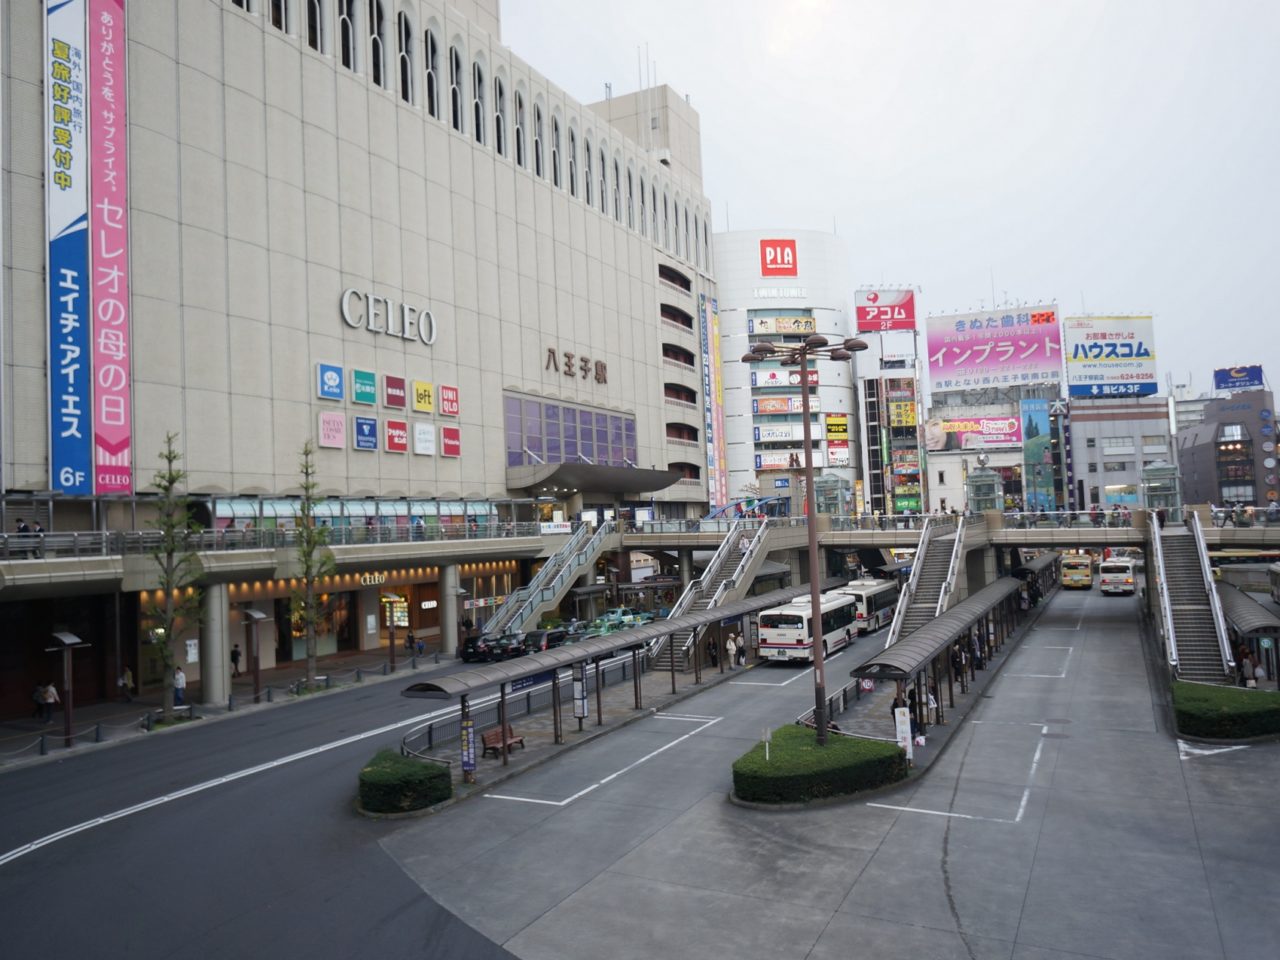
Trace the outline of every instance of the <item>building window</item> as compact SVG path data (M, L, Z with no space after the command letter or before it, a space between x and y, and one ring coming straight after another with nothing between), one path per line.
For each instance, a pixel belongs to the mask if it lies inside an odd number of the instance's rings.
M709 223L704 220L703 227L703 246L705 257L705 266L708 271L712 270L711 255L711 249L709 239Z
M1098 472L1098 466L1096 462L1089 462L1087 465L1087 472L1093 474Z
M323 20L321 8L321 0L306 0L307 20L307 42L309 47L319 52L323 52L324 43L323 30Z
M413 38L413 29L406 14L402 12L397 15L398 37L398 57L400 96L404 102L413 103L413 84L414 74L412 60Z
M1223 501L1240 502L1250 504L1255 503L1255 487L1251 484L1235 484L1233 485L1224 485L1220 488Z
M664 190L663 199L663 233L662 244L664 250L670 250L671 239L670 234L669 215L670 209L668 196Z
M599 150L599 189L600 193L599 198L601 212L607 215L607 172L606 157L604 147Z
M1229 441L1238 441L1246 438L1243 425L1239 423L1221 424L1217 437L1218 442Z
M486 108L485 103L485 82L482 66L476 61L473 65L473 134L476 143L483 145L484 141L484 132L486 128L485 119Z
M681 255L680 236L680 209L677 201L673 205L673 210L675 227L674 236L674 252L677 257Z
M269 21L272 26L283 32L289 33L288 10L288 6L286 0L269 0Z
M495 149L499 156L507 157L506 136L507 119L506 114L506 91L502 80L499 76L495 81L495 99L496 103L495 118Z
M1105 461L1103 465L1104 472L1110 472L1110 473L1131 471L1133 468L1133 461Z
M341 62L344 67L351 70L356 70L356 60L355 56L356 44L355 11L355 0L339 0L340 56Z
M369 0L369 28L371 61L370 68L370 75L374 84L380 87L386 87L385 66L385 17L382 3L378 0Z
M233 5L238 7L243 10L249 13L249 5L248 0L232 0Z
M1104 456L1128 454L1134 453L1134 442L1132 437L1103 437L1101 445Z
M1091 437L1086 439L1086 448L1092 449L1096 447L1096 438Z
M534 172L536 176L540 178L544 176L543 159L543 122L542 109L539 104L535 104L534 113L533 150Z
M620 171L619 162L615 159L613 163L613 211L615 221L620 223L622 219L620 192L621 194Z
M946 482L945 477L945 471L939 470L937 475L938 477L937 481L939 485L945 485Z
M692 254L690 244L690 223L687 205L684 212L684 255L686 259L692 259Z
M552 128L552 154L551 161L553 185L558 188L562 186L561 177L560 136L560 126L558 118L553 117Z
M526 166L525 151L525 111L523 95L518 89L514 95L514 139L516 165L522 168Z
M699 222L696 215L693 222L693 233L695 252L694 262L700 267L702 266L702 249L700 241Z
M647 237L648 233L646 206L646 186L643 178L640 178L639 185L639 224L641 235Z
M626 181L627 186L626 195L626 224L629 229L634 229L635 225L634 210L634 187L632 170L627 170Z
M435 119L440 119L438 89L439 72L438 57L438 45L433 31L427 30L425 34L424 52L426 107L428 114Z
M592 151L590 139L585 139L584 144L584 198L587 205L589 206L593 204L592 164Z
M569 155L568 158L568 187L571 196L577 197L578 193L577 188L577 148L576 131L570 128L568 142Z
M462 65L462 58L456 46L451 46L449 52L449 71L450 93L451 123L453 130L460 132L464 131L463 112Z

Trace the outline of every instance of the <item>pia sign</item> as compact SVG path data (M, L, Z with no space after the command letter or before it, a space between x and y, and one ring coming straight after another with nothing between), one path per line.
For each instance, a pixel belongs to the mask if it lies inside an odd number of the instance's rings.
M765 277L796 277L798 273L795 239L761 239L760 244L760 276Z

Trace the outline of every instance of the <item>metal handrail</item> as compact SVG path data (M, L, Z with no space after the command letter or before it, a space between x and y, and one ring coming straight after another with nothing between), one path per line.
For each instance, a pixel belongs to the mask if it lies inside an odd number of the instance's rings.
M550 585L545 585L530 593L511 619L511 623L523 623L537 606L554 599L559 593L567 580L577 576L577 572L599 548L605 537L611 535L615 529L613 521L606 521L598 526L590 538L580 549L569 552L565 560L554 573Z
M1212 570L1208 555L1207 547L1198 514L1193 514L1191 526L1202 574L1219 643L1225 674L1233 673L1236 665L1231 652L1225 620L1217 590L1213 580Z
M1158 592L1165 629L1165 638L1168 664L1176 670L1179 665L1174 624L1167 584L1167 577L1161 540L1161 529L1153 514L1149 513L1150 528L1153 532L1154 551L1158 578Z
M735 540L740 534L744 522L741 518L731 521L726 535L704 569L702 575L687 586L672 610L667 619L671 619L683 615L696 599L704 595L708 585L713 580ZM648 647L647 656L651 661L661 653L671 635L665 634L654 639ZM681 649L688 648L688 642Z
M744 553L732 575L723 580L708 605L708 609L718 606L726 593L736 588L739 578L747 564L750 557L757 552L757 548L763 541L770 519L766 518L759 526L747 549ZM691 631L689 636L681 647L681 654L687 654L689 650L694 644L700 628L696 628Z
M934 516L927 516L922 527L916 554L912 566L912 572L901 594L884 646L885 650L898 640L906 612L913 601L927 547L936 524Z
M967 517L961 517L957 525L953 549L949 564L946 578L943 582L935 612L935 616L941 616L945 611L950 595L953 590L960 560L963 554L962 544L967 521Z
M514 613L521 609L534 592L541 589L552 576L567 560L587 533L587 525L581 524L572 533L566 542L546 561L528 584L513 592L489 620L486 626L486 632L493 633L501 630L514 619Z

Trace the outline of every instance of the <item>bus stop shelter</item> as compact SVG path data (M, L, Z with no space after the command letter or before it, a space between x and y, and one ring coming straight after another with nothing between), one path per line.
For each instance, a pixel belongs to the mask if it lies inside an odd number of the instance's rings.
M1276 682L1280 690L1280 681L1277 677L1277 644L1280 640L1280 619L1272 611L1232 584L1218 581L1217 588L1224 616L1229 628L1234 642L1246 644L1262 663L1270 679Z

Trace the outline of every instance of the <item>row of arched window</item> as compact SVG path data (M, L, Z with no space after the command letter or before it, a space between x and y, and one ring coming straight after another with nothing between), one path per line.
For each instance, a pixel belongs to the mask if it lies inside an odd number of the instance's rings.
M571 125L565 133L559 115L551 115L549 127L542 103L534 101L531 112L524 91L509 91L502 75L493 79L491 92L483 60L476 57L466 70L460 39L448 45L442 69L439 31L432 22L422 34L420 45L411 17L404 9L396 13L394 70L389 70L390 50L385 0L231 0L233 5L247 12L264 14L269 25L287 34L297 34L316 52L335 55L345 69L366 72L373 84L388 90L393 85L403 102L423 107L430 117L449 123L455 132L471 135L477 144L491 146L498 155L508 159L569 194L699 267L710 268L710 240L708 219L670 195L668 189L636 172L600 138L593 146L590 132L583 135L580 147L577 129ZM329 7L336 9L336 51L331 49ZM304 23L293 20L299 3ZM367 43L361 43L362 30L367 34Z

